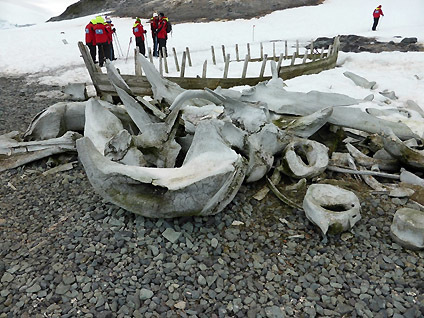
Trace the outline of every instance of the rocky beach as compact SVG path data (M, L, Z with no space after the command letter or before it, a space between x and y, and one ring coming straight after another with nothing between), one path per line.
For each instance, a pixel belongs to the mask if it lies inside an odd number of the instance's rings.
M59 160L43 160L0 173L0 317L296 317L424 317L424 252L405 249L394 242L390 235L390 227L395 211L402 207L420 208L407 198L393 198L384 193L374 192L363 183L348 175L327 172L316 178L314 182L341 184L360 198L362 219L348 232L323 238L318 228L308 221L303 211L288 207L270 192L261 201L252 197L267 184L263 181L243 185L234 200L218 215L207 217L189 217L173 219L150 219L135 215L105 201L95 193L75 153L59 158L61 163L70 162L74 169L55 173L46 173ZM15 130L24 132L34 115L43 109L63 99L58 97L59 88L27 82L26 78L4 78L0 79L0 135ZM301 204L303 194L296 198Z

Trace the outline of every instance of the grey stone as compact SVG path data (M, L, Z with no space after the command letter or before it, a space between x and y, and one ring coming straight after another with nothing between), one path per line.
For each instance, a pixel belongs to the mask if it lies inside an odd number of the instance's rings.
M166 239L172 243L174 243L178 240L181 235L181 232L177 232L171 228L167 228L162 234Z

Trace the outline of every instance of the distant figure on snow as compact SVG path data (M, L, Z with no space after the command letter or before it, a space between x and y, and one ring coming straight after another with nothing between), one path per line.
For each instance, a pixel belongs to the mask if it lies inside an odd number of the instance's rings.
M383 6L379 5L373 12L374 23L373 24L372 30L375 31L376 31L376 29L380 16L384 16L384 15L381 8Z
M96 19L96 23L97 22L94 26L95 34L95 39L99 54L99 63L100 67L102 67L104 63L105 59L111 59L110 54L110 50L108 30L106 27L106 24L103 17L99 15Z
M167 37L167 32L168 34L167 28L168 22L168 18L164 16L164 13L159 13L159 18L157 30L157 36L158 40L159 48L158 48L160 56L164 57L163 56L163 52L164 50L166 57L167 55L166 45Z
M151 31L153 43L153 56L157 57L159 56L158 51L158 43L157 32L159 17L158 19L158 14L155 12L154 12L152 17L150 20Z
M94 26L97 22L95 17L94 19L93 19L89 22L85 28L85 40L86 44L89 48L90 54L94 63L97 63L96 58L96 50L95 33Z
M142 55L145 56L145 46L144 42L145 36L144 36L147 31L145 31L141 23L141 20L138 18L136 18L136 20L133 26L133 33L135 37L136 46L139 47L139 50Z

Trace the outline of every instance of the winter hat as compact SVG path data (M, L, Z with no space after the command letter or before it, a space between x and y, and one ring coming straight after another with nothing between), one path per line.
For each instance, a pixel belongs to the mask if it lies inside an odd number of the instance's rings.
M136 22L141 22L140 18L137 17L136 20Z
M158 15L155 11L153 14L153 17L157 17Z
M161 17L164 17L164 13L160 12L162 13L159 13L160 18Z

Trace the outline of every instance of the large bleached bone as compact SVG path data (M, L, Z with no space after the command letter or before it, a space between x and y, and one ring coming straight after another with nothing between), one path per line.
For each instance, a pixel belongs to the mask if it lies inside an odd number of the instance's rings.
M399 167L399 162L396 160L388 160L378 159L372 158L366 155L359 151L359 150L349 143L348 144L347 142L346 147L351 155L357 162L360 165L364 167L369 168L376 166L378 166L378 168L382 170L393 171L398 171Z
M284 128L286 132L303 138L308 138L321 128L328 120L332 114L333 110L332 106L318 111L306 116L304 116L295 120L290 123Z
M384 133L382 134L383 138L384 149L391 155L402 163L408 166L424 171L424 151L419 151L411 148L404 144L390 129L386 129Z
M113 85L118 87L123 90L129 94L133 94L130 88L119 73L118 71L110 61L106 60L106 64L107 74L109 80Z
M269 110L278 114L287 114L305 116L328 107L333 107L332 115L329 117L328 122L339 126L361 130L370 133L379 133L383 131L384 127L390 127L399 138L404 139L412 138L417 136L407 125L377 118L366 113L360 109L352 107L340 107L360 104L361 100L354 99L346 95L334 93L327 93L312 91L307 93L299 92L290 92L285 90L280 82L269 83L263 82L250 89L242 92L241 100L253 102L258 101L266 102Z
M407 248L414 249L424 249L424 212L408 208L401 208L395 213L391 227L391 234L393 239L398 243L403 246Z
M0 142L0 171L15 168L20 166L55 154L67 152L75 152L76 148L75 143L77 139L82 137L79 133L73 132L66 132L62 137L49 139L49 140L25 142L19 142L9 139L7 143Z
M358 86L369 89L374 89L376 84L376 82L374 81L370 82L364 78L358 75L348 71L347 71L343 73L343 75L350 79Z
M198 126L191 146L181 167L172 169L166 168L149 168L123 165L110 161L99 153L89 138L85 137L78 141L77 145L78 153L93 187L107 200L125 209L144 216L158 218L162 217L166 218L191 215L207 215L219 213L235 196L243 180L246 167L245 160L228 146L219 134L217 127L220 124L212 121L205 121Z
M170 105L175 100L177 96L185 90L175 83L166 79L156 70L155 66L151 63L143 56L140 53L138 56L139 62L143 69L146 77L151 85L154 99L160 102L165 101Z
M408 171L403 168L401 168L400 181L406 183L419 186L424 187L424 179L423 179L412 173Z
M45 109L37 114L32 120L24 135L25 140L45 140L62 136L67 131L72 131L83 132L85 123L85 109L89 101L85 101L83 102L59 102ZM128 115L124 109L104 101L99 101L100 104L107 108L121 120L128 129L133 130L131 121Z
M320 174L327 168L329 161L328 152L328 148L322 144L315 141L303 139L305 140L300 140L294 141L288 144L283 153L283 157L282 166L278 169L291 176L299 179L304 178L311 178Z
M328 184L313 184L308 189L303 202L303 208L308 219L319 227L324 235L325 235L329 229L331 233L339 233L348 230L357 222L361 219L360 208L360 203L357 197L353 192Z

